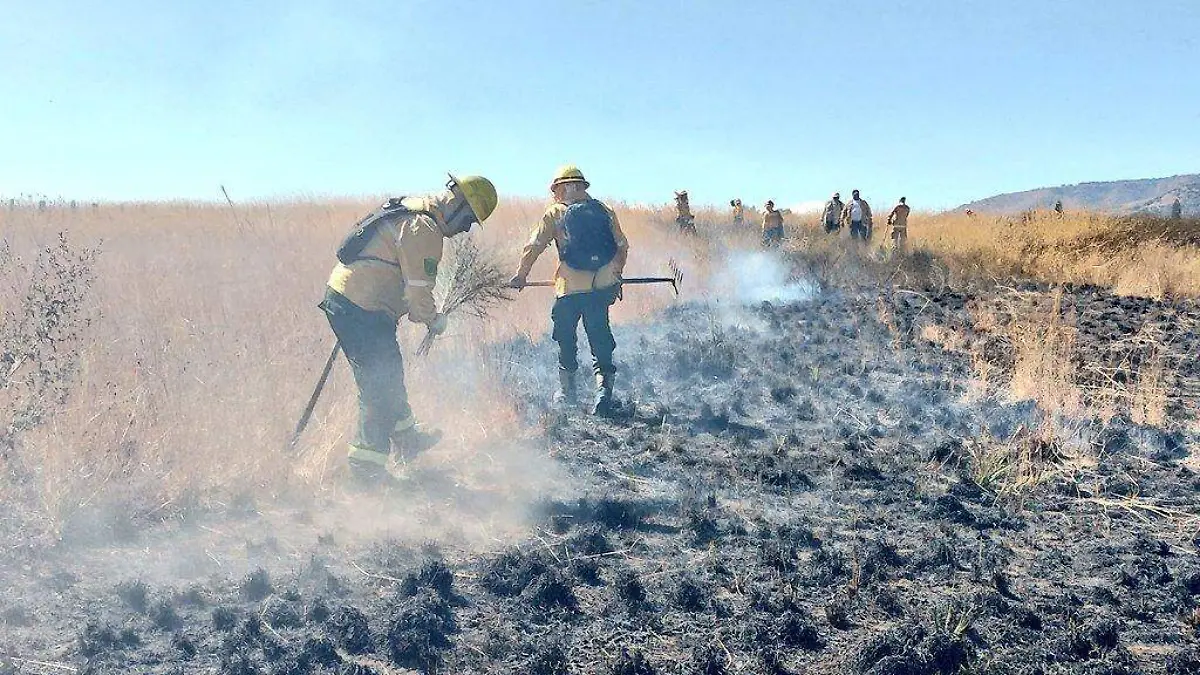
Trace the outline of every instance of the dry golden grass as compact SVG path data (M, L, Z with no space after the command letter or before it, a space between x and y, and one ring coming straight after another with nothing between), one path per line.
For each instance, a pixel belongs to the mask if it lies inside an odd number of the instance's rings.
M5 239L17 256L27 256L67 230L75 244L100 247L91 299L97 311L82 353L78 387L66 410L23 439L17 460L36 469L36 494L49 521L61 525L73 512L111 500L136 512L170 513L244 491L324 490L330 486L356 413L352 381L340 361L299 449L299 471L283 450L334 339L318 307L338 243L350 225L378 202L367 200L239 204L235 213L226 205L181 203L105 205L98 208L0 211ZM403 320L401 332L412 402L419 416L450 431L446 449L428 461L457 464L465 481L484 480L488 462L463 449L502 448L525 434L477 346L526 334L537 341L548 333L551 289L527 289L488 322L457 322L429 361L411 356L425 331ZM667 214L617 207L632 244L628 274L665 274L669 259L677 259L688 274L684 292L696 297L707 291L707 247L698 240L679 238ZM543 203L508 199L475 237L513 270L530 226L540 216ZM675 301L667 286L631 289L613 311L616 322L637 320ZM557 256L548 249L530 278L550 277Z
M135 513L172 514L251 490L278 494L332 490L356 410L352 382L340 361L295 459L283 449L334 340L318 307L336 246L348 227L379 200L346 199L238 204L157 203L0 211L0 232L14 254L27 257L66 230L75 244L100 247L93 290L94 321L82 353L77 390L62 413L23 438L15 457L0 457L0 470L15 463L34 468L35 484L18 486L0 474L0 502L35 499L51 529L63 526L77 510L111 503ZM910 229L910 246L933 252L945 282L1015 276L1110 285L1119 292L1153 296L1200 295L1200 254L1185 228L1157 230L1144 223L1080 214L1061 219L1041 213L1028 220L915 214ZM550 290L527 289L488 322L458 322L429 360L409 358L408 381L417 414L449 431L445 445L423 462L454 469L461 482L504 484L503 475L513 470L510 450L526 433L480 346L523 335L543 340L549 329ZM759 226L752 212L742 230L733 231L726 212L698 210L701 239L679 237L671 205L653 209L614 203L632 243L628 274L661 274L675 258L685 271L684 297L713 296L724 289L710 281L725 249L757 246ZM898 279L888 270L885 235L862 252L816 232L805 217L788 220L795 235L786 247L806 250L809 271L826 286L869 275L885 284ZM1021 355L1015 386L1036 389L1067 381L1061 353L1070 347L1067 328L1047 333L1031 323L1024 339L1015 335ZM477 240L514 268L529 227L542 214L542 202L506 199ZM614 310L615 322L636 321L675 301L666 287L630 289ZM1143 420L1156 420L1161 384L1151 373L1132 396ZM406 356L412 354L424 331L403 321L401 339ZM549 277L556 257L548 250L530 277Z
M1200 219L1172 221L1147 216L1119 217L1081 212L1059 216L1051 212L1036 212L1022 216L968 216L962 213L914 214L909 228L910 246L932 251L959 279L1032 278L1055 283L1091 284L1108 287L1120 294L1157 298L1200 296Z

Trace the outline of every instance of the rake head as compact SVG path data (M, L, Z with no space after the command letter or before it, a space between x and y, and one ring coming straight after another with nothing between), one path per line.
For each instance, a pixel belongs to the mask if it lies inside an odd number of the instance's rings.
M683 278L683 273L676 260L672 258L668 262L668 268L671 273L671 285L676 296L679 296L679 286L682 282Z

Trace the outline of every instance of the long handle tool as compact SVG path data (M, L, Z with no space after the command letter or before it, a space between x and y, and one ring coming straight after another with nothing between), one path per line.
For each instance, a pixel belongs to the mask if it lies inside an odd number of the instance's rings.
M287 450L290 452L294 450L302 433L311 419L314 409L327 382L333 366L341 348L340 343L336 341L326 362L315 388L289 441Z
M673 259L667 264L673 276L665 277L639 277L623 278L620 282L624 285L637 285L667 283L671 284L673 290L675 295L679 296L679 285L682 283L683 275L682 271ZM551 287L555 286L556 281L530 281L524 283L522 287Z

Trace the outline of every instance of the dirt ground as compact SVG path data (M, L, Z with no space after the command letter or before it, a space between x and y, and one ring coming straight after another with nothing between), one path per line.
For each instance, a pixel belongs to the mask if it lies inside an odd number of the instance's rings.
M491 493L458 480L446 467L417 461L409 481L385 493L336 492L308 500L249 499L224 511L145 527L99 520L53 551L33 551L12 541L0 555L0 673L519 673L525 674L928 673L1200 673L1200 510L1196 501L1197 306L1113 297L1098 289L1066 289L1055 306L1051 290L1031 286L982 296L927 290L885 293L805 287L775 303L713 304L682 302L651 323L619 330L620 389L630 401L626 415L613 421L550 408L553 345L523 341L496 348L520 412L532 430L525 450L552 463L565 479L534 498ZM1024 302L1045 304L1071 316L1082 382L1139 352L1127 341L1153 327L1157 352L1169 363L1167 422L1158 426L1057 414L974 386L982 360L1002 373L1015 358L978 320L979 312L1010 292ZM974 351L927 339L933 329L958 334ZM398 524L362 535L360 524L399 513ZM521 511L521 523L496 516Z

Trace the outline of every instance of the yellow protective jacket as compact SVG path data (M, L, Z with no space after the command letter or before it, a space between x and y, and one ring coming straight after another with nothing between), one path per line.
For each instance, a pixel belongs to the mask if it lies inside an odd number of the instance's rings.
M611 219L613 233L617 246L617 253L612 261L595 272L572 269L560 260L554 278L557 297L609 288L619 283L628 257L629 245L614 211L605 205ZM552 241L559 247L565 239L565 233L561 222L569 204L556 202L548 207L540 221L534 225L528 242L523 251L518 270L518 276L526 278L538 257Z
M906 229L907 225L907 220L910 213L910 207L905 204L897 204L889 215L888 219L888 223L897 229Z
M328 286L344 296L356 305L368 311L383 311L397 319L406 314L412 322L426 324L434 320L437 311L433 288L443 251L444 198L428 197L403 198L402 204L414 213L399 216L381 225L361 253L364 258L348 265L338 264L329 278Z
M770 230L783 228L783 214L778 210L771 211L765 211L762 220L762 229L764 233Z
M872 226L873 220L871 210L867 201L860 198L859 201L862 211L862 223L867 226ZM852 205L854 201L853 199L844 204L841 217L843 224L848 226L851 222Z
M690 208L688 196L683 196L677 195L676 199L677 217L691 217L692 215Z

